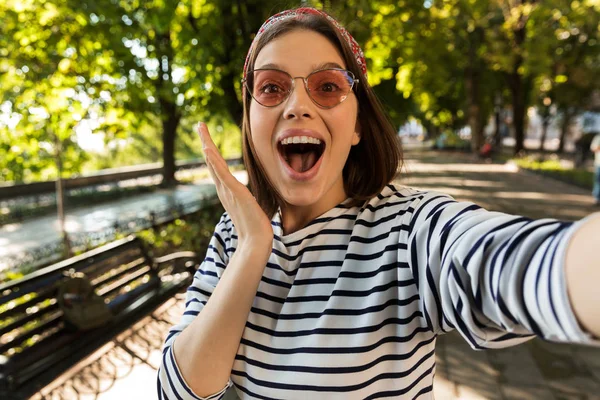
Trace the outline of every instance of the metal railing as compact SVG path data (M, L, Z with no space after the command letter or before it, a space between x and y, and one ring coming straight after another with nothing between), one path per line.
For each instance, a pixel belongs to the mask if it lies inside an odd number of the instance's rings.
M121 181L134 180L145 177L157 176L162 174L163 168L161 163L154 163L103 170L88 175L63 179L63 184L65 189L75 189L105 184L109 184ZM20 197L29 196L38 196L55 193L56 180L49 180L49 181L29 183L27 184L12 184L0 183L0 201L4 201ZM204 160L188 160L186 161L177 161L175 171L204 167L206 165ZM227 161L232 163L241 161L241 159L232 159Z
M71 207L76 206L81 203L99 202L104 198L114 199L114 193L125 195L155 188L160 183L162 175L162 163L140 165L103 170L96 173L85 176L63 179L63 184L67 204ZM0 225L19 221L52 212L56 206L56 180L24 184L6 184L0 183ZM186 171L205 167L204 160L176 161L176 172L182 173ZM242 163L242 158L227 159L228 165L238 165Z
M179 203L173 206L151 211L148 215L135 217L124 220L118 219L109 227L98 231L69 234L68 238L72 252L81 252L98 246L116 239L118 235L125 235L166 224L178 218L195 212L205 207L217 204L219 200L215 194L184 203ZM63 256L65 249L63 239L56 239L33 249L24 251L18 254L0 257L0 272L4 274L10 271L19 272L29 272L44 265L57 261Z

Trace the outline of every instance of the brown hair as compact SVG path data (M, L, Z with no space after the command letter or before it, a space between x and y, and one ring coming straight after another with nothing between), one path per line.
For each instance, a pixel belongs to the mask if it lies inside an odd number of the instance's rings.
M361 205L379 193L393 178L402 162L402 151L396 132L381 104L358 65L351 49L336 27L323 16L312 14L302 14L302 15L282 21L261 34L251 53L246 72L252 71L258 54L269 42L286 33L301 29L314 31L324 36L333 43L341 53L348 69L359 79L355 92L358 102L358 118L361 129L361 138L360 143L352 147L343 170L344 187L347 194L352 200L349 205ZM252 98L245 88L243 94L243 113L242 130L244 163L249 177L249 189L270 219L284 201L273 186L259 161L251 139L249 112Z

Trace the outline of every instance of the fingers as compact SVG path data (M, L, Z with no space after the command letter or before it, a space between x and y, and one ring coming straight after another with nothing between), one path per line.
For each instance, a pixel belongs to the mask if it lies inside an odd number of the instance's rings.
M209 171L209 173L213 180L217 188L217 191L220 191L223 185L215 172L211 162L210 163L209 157L205 155L206 165Z
M207 126L203 123L198 123L198 132L202 141L205 158L213 179L229 187L237 182L237 180L231 173L226 162L221 155L211 138Z
M225 161L220 154L218 149L212 140L206 124L200 122L198 125L198 132L203 144L203 150L205 153L205 157L207 152L212 152L213 156L211 160L213 164L224 164L226 167L227 165Z
M207 162L209 169L212 173L214 180L226 185L229 183L229 176L232 176L225 163L225 168L221 163L215 162L218 160L214 160L220 156L211 149L206 149L205 154Z
M197 130L203 145L203 150L207 148L212 148L216 149L216 147L211 137L207 127L205 123L199 122L197 126Z

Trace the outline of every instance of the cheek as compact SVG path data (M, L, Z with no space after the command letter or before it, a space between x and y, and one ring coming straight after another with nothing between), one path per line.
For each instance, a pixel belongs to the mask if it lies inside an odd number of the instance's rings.
M267 155L271 147L271 139L274 131L276 119L271 113L265 112L259 108L251 106L249 113L251 137L256 153L262 164L267 160Z
M331 115L328 125L332 131L331 133L335 141L336 137L341 139L338 143L350 146L354 143L356 134L355 133L357 126L357 113L352 109Z
M250 124L250 128L252 133L251 137L257 151L260 150L258 145L261 141L261 137L265 130L264 123L264 119L260 116L255 107L251 107L249 114Z

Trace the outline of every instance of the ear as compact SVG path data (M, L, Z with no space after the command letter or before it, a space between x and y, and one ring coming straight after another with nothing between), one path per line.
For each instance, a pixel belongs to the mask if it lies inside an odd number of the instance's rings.
M352 146L354 146L358 144L360 142L361 138L361 128L359 120L357 119L352 139Z

